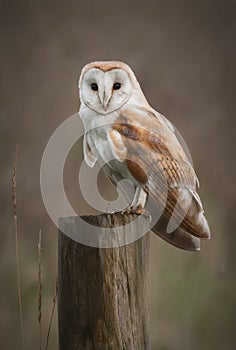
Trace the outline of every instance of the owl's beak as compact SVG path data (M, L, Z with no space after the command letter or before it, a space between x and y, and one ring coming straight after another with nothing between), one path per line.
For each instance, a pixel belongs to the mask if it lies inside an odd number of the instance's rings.
M100 90L99 93L99 97L101 104L102 104L105 111L107 110L111 97L112 96L110 91L107 89L103 89L105 90Z
M111 98L111 95L110 94L108 95L105 94L104 96L103 103L104 110L106 111Z

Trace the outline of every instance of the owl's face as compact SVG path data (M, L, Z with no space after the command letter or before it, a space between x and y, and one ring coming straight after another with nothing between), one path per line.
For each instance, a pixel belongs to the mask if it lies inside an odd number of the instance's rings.
M128 72L121 68L114 68L107 70L102 69L98 67L92 67L89 69L87 69L81 77L80 84L80 97L81 101L85 104L91 109L95 111L100 114L108 114L116 110L128 101L132 93L133 87L131 78Z

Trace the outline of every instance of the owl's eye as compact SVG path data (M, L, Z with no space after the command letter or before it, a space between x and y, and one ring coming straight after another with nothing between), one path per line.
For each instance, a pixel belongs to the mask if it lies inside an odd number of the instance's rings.
M92 83L91 85L91 89L94 91L97 91L98 89L98 85L96 83Z
M115 84L114 82L113 89L115 90L119 90L121 88L121 84L117 82Z

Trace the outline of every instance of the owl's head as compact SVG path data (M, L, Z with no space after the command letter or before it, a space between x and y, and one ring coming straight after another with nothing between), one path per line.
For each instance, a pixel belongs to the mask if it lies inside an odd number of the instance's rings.
M100 114L107 114L116 110L125 104L129 99L134 89L139 85L132 71L129 66L122 62L112 61L105 61L103 62L94 62L87 65L83 68L79 81L80 97L81 101L89 108Z

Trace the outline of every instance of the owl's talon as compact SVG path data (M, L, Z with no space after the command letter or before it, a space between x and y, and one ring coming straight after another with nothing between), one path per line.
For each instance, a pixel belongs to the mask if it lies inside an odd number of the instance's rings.
M119 212L120 211L118 211L115 209L112 210L108 212L111 214L115 214Z
M141 215L144 213L145 209L141 207L143 206L139 205L136 207L133 206L122 211L122 214L125 215L130 215L134 214Z

